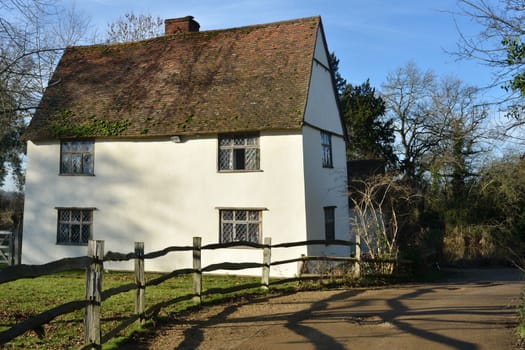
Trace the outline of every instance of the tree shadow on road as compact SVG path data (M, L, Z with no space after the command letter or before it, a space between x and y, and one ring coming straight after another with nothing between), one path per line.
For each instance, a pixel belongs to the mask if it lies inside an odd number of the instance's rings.
M204 305L201 315L189 314L179 318L166 328L177 326L177 331L172 333L179 339L168 348L177 349L195 349L201 347L212 349L210 342L218 348L226 342L230 348L263 348L271 345L280 348L307 346L316 349L342 350L359 341L366 343L378 338L397 337L403 342L412 337L422 340L426 343L456 349L474 350L479 348L479 344L466 340L461 335L472 330L479 331L494 325L496 316L502 319L511 319L515 312L512 307L504 308L500 302L492 305L482 302L465 303L458 302L450 303L446 300L453 295L461 295L464 289L499 287L503 284L496 281L488 283L476 279L459 281L453 283L390 287L369 292L365 289L330 291L321 291L318 296L312 292L289 293L290 299L282 293L243 297L214 308ZM259 304L257 311L242 308ZM437 299L443 301L432 305L426 301ZM272 327L281 327L281 338L274 337L279 328ZM254 339L263 340L269 343L254 343ZM363 334L359 330L359 326L365 326ZM213 334L220 335L220 339L213 339ZM147 345L134 349L148 349Z
M470 350L475 350L479 348L475 344L439 334L434 332L412 326L410 323L402 321L397 316L411 314L413 312L402 302L407 300L414 299L426 294L435 292L435 288L423 288L411 293L406 294L394 299L388 300L387 303L391 310L383 313L382 317L385 322L390 322L397 328L402 331L427 340L443 345L448 345L455 349ZM451 310L446 308L438 313L445 315L458 312L462 313L469 312L465 310ZM426 312L421 312L422 315L429 314Z
M269 325L281 324L295 333L305 338L305 343L313 345L318 349L342 350L346 348L334 338L315 329L300 323L312 317L313 313L325 309L328 303L340 300L345 300L362 292L360 291L345 291L314 303L307 309L296 312L281 312L277 314L270 314L262 316L229 317L237 311L243 306L254 302L261 303L269 302L269 300L284 296L281 294L254 299L249 298L242 302L227 306L217 314L207 320L201 321L197 321L190 327L184 330L184 339L175 349L179 350L188 349L196 349L204 340L204 331L207 327L218 326L226 322L230 324L234 324L240 327L250 325L257 322L262 324Z
M346 300L360 293L356 291L346 291L334 295L329 298L321 300L312 304L312 306L306 310L298 312L288 319L286 326L288 329L302 336L307 339L309 344L314 345L316 349L323 350L321 349L342 350L347 348L336 339L328 335L321 332L315 328L302 324L301 323L312 318L314 313L325 310L328 308L329 303L339 301Z

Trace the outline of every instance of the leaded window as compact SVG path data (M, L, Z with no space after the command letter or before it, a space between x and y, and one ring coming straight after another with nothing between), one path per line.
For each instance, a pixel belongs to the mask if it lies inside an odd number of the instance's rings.
M322 155L322 161L323 167L329 168L333 167L332 156L332 151L331 136L328 132L321 131L321 135Z
M93 214L93 209L63 208L65 209L58 209L57 241L57 244L70 245L85 245L92 236Z
M220 235L220 243L241 242L261 243L261 229L262 223L260 210L228 209L220 210L220 226L221 230Z
M67 175L94 175L94 141L86 140L80 141L65 141L61 142L61 153L60 174Z
M227 135L219 135L219 146L218 163L219 171L229 171L246 170L248 171L259 170L259 136L256 134L231 134Z

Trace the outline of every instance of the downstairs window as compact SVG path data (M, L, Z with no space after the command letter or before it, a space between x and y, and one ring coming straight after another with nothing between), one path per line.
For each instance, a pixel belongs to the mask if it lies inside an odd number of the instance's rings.
M229 209L220 210L220 243L242 242L261 243L262 223L262 214L261 210Z
M59 208L58 211L57 238L57 244L62 245L87 245L88 240L92 238L93 212L92 208L85 209L77 208Z

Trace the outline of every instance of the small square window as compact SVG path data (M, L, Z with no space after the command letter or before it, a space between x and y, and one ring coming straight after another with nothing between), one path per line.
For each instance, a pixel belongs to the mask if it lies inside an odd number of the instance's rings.
M220 211L220 243L242 242L261 243L261 228L262 224L261 219L262 215L260 210L229 209Z
M219 171L236 171L243 170L248 171L259 170L259 156L260 152L259 147L259 136L256 134L233 134L229 135L220 135L219 140L218 163Z
M92 236L93 214L93 209L63 208L65 209L58 209L57 238L57 244L64 245L86 245Z
M82 141L65 141L61 142L60 174L65 175L94 175L94 141L84 140Z

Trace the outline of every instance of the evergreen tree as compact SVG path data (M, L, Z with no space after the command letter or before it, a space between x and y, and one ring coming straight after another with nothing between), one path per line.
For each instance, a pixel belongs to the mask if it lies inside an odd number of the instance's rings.
M381 97L376 94L375 88L371 87L368 79L363 84L356 86L349 84L346 85L340 97L341 108L346 125L349 138L349 142L347 146L347 157L350 159L373 159L382 158L387 161L390 165L395 165L397 159L393 149L394 136L393 123L392 119L384 120L385 110L385 104Z
M385 104L381 97L376 94L375 88L370 86L369 80L358 86L354 86L348 83L342 76L339 71L339 61L334 52L330 54L330 62L337 91L342 114L349 139L347 146L347 159L374 159L383 158L390 166L395 166L397 161L393 148L394 137L393 122L391 119L384 119L385 111Z
M339 96L341 95L347 84L346 79L343 78L339 71L339 59L336 57L334 52L332 52L329 58L332 71L335 82L337 92Z

